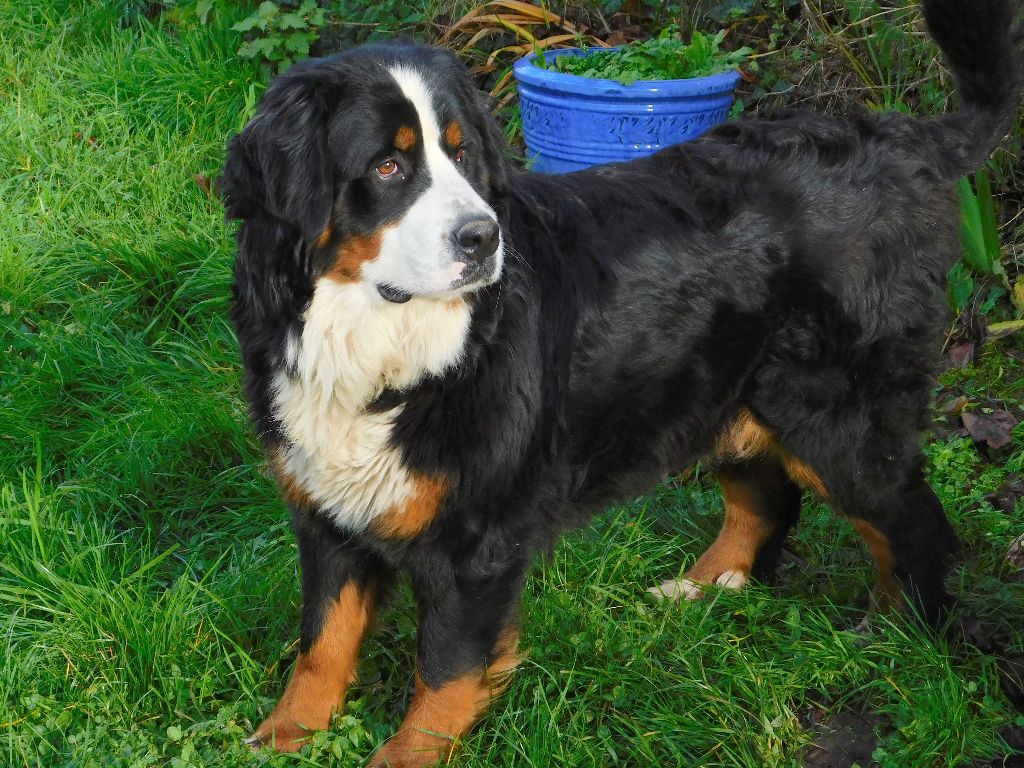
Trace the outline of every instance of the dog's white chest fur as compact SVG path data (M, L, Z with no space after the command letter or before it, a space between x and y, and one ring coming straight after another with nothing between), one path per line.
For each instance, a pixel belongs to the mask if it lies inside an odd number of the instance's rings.
M443 301L417 298L404 304L387 304L362 284L339 284L326 279L319 281L306 314L301 339L290 339L286 354L291 375L281 371L275 381L274 410L287 442L278 458L281 468L341 526L354 531L366 529L379 515L400 509L413 493L413 478L403 463L401 453L391 443L392 427L402 407L379 413L368 413L366 408L385 388L400 389L412 386L428 374L439 374L458 363L463 354L471 313L463 300Z

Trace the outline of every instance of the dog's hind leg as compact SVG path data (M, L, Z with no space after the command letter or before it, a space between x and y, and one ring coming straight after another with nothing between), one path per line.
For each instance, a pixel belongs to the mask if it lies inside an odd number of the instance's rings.
M791 478L817 492L852 523L865 541L878 569L873 603L880 609L903 606L905 597L919 609L926 621L934 626L940 624L952 602L943 585L950 563L959 548L959 541L936 496L924 478L925 459L919 447L914 408L900 408L895 397L892 405L884 400L873 411L851 415L827 414L814 432L802 428L774 433L774 446ZM793 459L793 454L809 458L802 460Z
M923 471L916 471L883 503L876 503L868 507L859 505L856 499L840 501L844 512L864 539L876 563L877 578L873 599L878 609L903 606L905 596L920 610L923 618L934 627L943 621L952 603L944 584L949 565L959 548L959 541L943 510L940 502L923 477Z
M725 503L725 520L718 537L683 578L670 580L649 590L654 596L672 599L695 599L702 596L702 586L713 584L731 588L741 588L752 577L765 581L773 576L784 540L799 516L801 491L788 475L782 464L773 457L766 455L716 465L714 474L722 489Z

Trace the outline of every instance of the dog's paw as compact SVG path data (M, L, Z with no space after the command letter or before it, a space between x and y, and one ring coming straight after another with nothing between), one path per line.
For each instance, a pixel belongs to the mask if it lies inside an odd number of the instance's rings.
M690 578L682 578L669 580L647 590L656 600L677 602L681 600L690 601L700 600L703 596L706 584ZM717 586L729 589L738 590L745 586L749 580L749 575L743 570L727 570L716 577L713 582Z
M290 723L272 720L268 718L257 729L254 734L244 741L252 751L256 752L264 748L269 748L279 752L297 752L303 747L312 734L312 730L296 723Z
M456 741L424 732L416 732L400 731L381 748L372 758L367 768L431 768L438 765L448 765L455 753Z
M719 586L730 589L739 590L747 584L748 580L748 574L740 570L728 570L719 575L715 582Z
M703 589L699 584L689 579L683 578L668 580L654 587L650 588L646 591L660 601L668 601L677 602L681 600L692 601L700 599L703 595Z

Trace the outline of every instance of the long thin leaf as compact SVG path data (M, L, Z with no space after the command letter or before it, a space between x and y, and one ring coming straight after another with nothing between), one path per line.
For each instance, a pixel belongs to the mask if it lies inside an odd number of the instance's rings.
M980 226L988 263L992 272L998 274L1002 272L1000 253L1001 249L998 230L998 223L993 195L991 189L990 176L987 169L983 168L975 174L975 183L979 207Z
M520 0L495 0L490 4L518 11L524 15L530 16L544 22L557 25L570 32L575 32L579 31L576 26L561 16L545 9Z
M957 187L960 194L961 204L961 231L964 248L965 259L971 267L986 274L990 272L981 225L981 217L978 199L970 182L966 177L958 182Z

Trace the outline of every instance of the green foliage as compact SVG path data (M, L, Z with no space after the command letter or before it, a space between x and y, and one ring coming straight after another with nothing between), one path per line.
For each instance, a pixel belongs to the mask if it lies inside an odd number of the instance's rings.
M962 221L961 233L965 260L970 267L983 274L1005 275L1001 262L1001 251L995 203L991 188L990 176L986 168L975 173L973 186L967 178L960 179L957 186L961 201Z
M950 307L956 316L960 314L968 307L975 288L974 279L966 265L962 261L955 264L950 270L947 276L947 296Z
M799 0L706 0L699 7L700 12L719 23L724 23L733 18L749 16L755 14L763 14L768 15L777 14L799 5Z
M285 3L277 3L266 0L249 16L231 27L235 31L254 34L238 50L238 56L248 59L262 59L277 63L282 69L296 59L308 56L312 44L318 39L325 22L325 11L313 0L303 0L299 6L289 10Z
M987 314L998 299L1007 292L1009 285L1002 263L997 213L988 170L983 169L974 174L974 184L966 177L961 179L957 185L961 203L961 240L963 248L963 261L952 268L948 276L948 295L951 308L959 314L966 308L975 289L975 276L995 276L1001 279L1001 285L996 286L990 291L988 300L981 305L981 314Z
M612 79L628 85L639 80L682 79L712 75L735 69L744 62L753 50L745 47L735 51L722 51L721 46L726 34L724 30L711 37L696 31L688 45L679 39L678 28L674 26L665 29L656 37L646 41L625 46L618 50L592 52L585 56L559 56L548 63L541 54L535 60L540 67L589 78Z
M437 9L436 0L380 0L376 2L361 2L357 0L343 0L330 6L329 20L334 21L344 30L346 40L353 44L390 38L399 34L412 34L419 37L426 31Z

